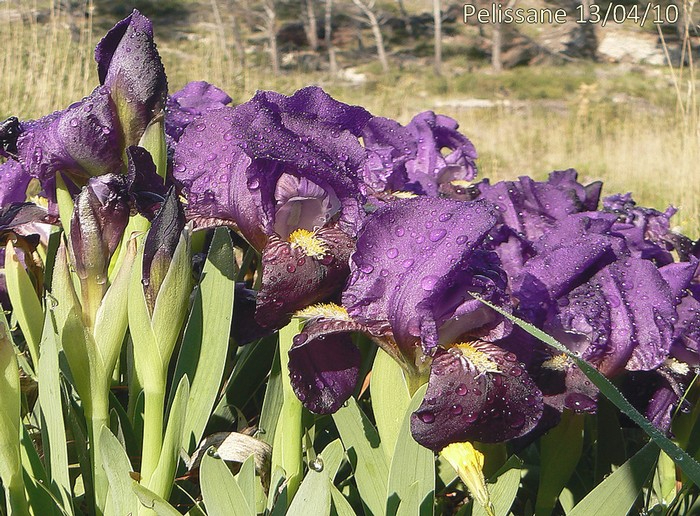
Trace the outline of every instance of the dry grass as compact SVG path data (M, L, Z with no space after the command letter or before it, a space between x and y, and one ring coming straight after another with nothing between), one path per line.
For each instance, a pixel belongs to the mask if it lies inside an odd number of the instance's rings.
M464 74L437 80L428 73L398 74L383 79L368 72L369 81L361 86L348 86L321 74L289 73L276 78L260 67L238 70L235 58L215 30L192 40L158 42L173 91L191 80L208 80L227 90L237 102L245 100L257 89L274 89L287 93L310 83L320 84L342 101L364 105L373 113L407 122L413 114L428 108L454 116L479 150L481 175L498 181L526 174L543 179L552 169L577 168L582 181L604 180L606 194L632 191L639 203L663 209L670 203L681 208L676 224L691 236L700 237L700 140L696 98L681 99L693 108L684 115L674 108L675 95L669 71L656 70L657 82L649 86L643 73L636 78L600 67L569 86L573 93L554 92L560 99L520 101L490 109L463 109L449 106L449 98L494 96L494 84L508 80L511 88L525 88L529 71L513 72L509 75L476 77L466 83ZM38 23L28 13L34 9L23 2L5 2L0 9L3 78L0 82L0 116L18 115L22 118L34 118L63 107L89 93L97 83L92 51L97 40L89 17L77 20L55 9L46 22ZM562 73L557 69L536 71L555 85ZM695 92L685 71L681 91ZM615 90L626 102L612 103L609 99ZM465 89L475 88L468 96Z

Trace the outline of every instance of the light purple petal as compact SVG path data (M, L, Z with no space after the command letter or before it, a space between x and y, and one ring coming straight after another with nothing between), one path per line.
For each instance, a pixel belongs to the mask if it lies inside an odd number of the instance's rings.
M457 180L471 180L476 177L477 171L475 161L477 157L476 151L471 141L458 131L458 123L452 118L427 111L414 117L406 127L410 131L417 143L417 156L406 163L407 176L409 181L418 185L427 196L438 196L439 184ZM443 155L443 149L449 149L448 155Z
M12 203L23 203L26 199L26 191L30 181L31 177L23 168L20 163L13 160L10 160L0 165L0 210Z
M343 304L354 319L368 327L389 325L403 354L410 359L422 348L428 354L438 345L440 328L458 316L460 333L494 331L502 321L494 312L472 298L469 293L472 289L479 291L482 296L501 304L505 286L497 257L477 254L477 250L498 220L496 209L484 200L468 203L426 197L393 202L370 216L358 237L357 250L353 255L351 264L352 274L343 296ZM491 268L489 273L481 272L483 264L489 262Z
M165 124L166 133L175 143L179 140L185 128L198 116L210 111L220 109L233 101L223 90L204 81L192 81L180 90L168 97Z

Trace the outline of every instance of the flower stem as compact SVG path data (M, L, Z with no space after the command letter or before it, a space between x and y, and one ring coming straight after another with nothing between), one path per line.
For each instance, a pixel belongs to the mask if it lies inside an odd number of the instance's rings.
M163 418L165 394L165 389L163 384L156 386L146 386L144 393L144 415L143 438L141 473L141 484L145 486L149 486L153 474L158 464L160 457L162 447L163 435Z
M108 385L100 385L95 388L85 401L86 415L88 422L91 461L94 487L95 505L95 511L98 515L103 514L105 506L109 484L106 473L103 467L100 449L100 441L101 429L103 425L109 428L109 416Z

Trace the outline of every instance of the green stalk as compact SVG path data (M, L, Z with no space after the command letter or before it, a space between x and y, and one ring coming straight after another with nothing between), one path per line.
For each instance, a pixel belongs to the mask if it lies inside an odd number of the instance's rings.
M144 392L144 416L141 474L141 484L148 487L154 472L158 464L160 458L163 441L163 425L165 394L165 385L160 378L155 382L147 381ZM158 385L147 385L153 383Z
M83 399L88 426L90 449L90 454L92 469L96 514L101 515L105 507L109 484L107 476L102 464L100 449L101 432L102 426L109 428L109 403L108 396L109 388L108 384L101 385L105 382L100 382L93 389L90 395ZM109 377L100 379L109 381Z
M300 332L300 320L295 318L279 332L279 352L282 376L283 404L280 413L274 441L272 460L272 473L278 465L285 471L287 479L287 501L291 501L300 484L303 473L302 452L302 439L303 435L302 418L302 406L292 389L288 369L288 353L292 346L292 338Z

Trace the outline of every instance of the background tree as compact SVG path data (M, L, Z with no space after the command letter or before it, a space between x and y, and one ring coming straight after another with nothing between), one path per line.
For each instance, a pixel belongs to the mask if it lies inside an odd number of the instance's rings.
M389 72L389 67L388 60L386 55L384 42L378 17L374 11L375 5L375 0L371 0L367 3L363 0L352 0L364 15L366 19L364 21L369 24L374 37L377 50L377 53L383 72Z

